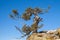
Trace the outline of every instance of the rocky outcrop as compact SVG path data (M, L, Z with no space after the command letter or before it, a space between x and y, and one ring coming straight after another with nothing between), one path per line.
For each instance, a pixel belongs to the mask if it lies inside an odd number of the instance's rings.
M33 33L26 39L29 40L60 40L60 28L56 30L50 30L46 32L38 33Z

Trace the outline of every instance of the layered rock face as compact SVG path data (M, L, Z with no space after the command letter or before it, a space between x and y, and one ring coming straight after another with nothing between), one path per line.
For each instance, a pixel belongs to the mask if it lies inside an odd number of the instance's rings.
M46 32L38 33L33 33L26 39L29 40L60 40L60 29L56 29L58 30L50 30Z

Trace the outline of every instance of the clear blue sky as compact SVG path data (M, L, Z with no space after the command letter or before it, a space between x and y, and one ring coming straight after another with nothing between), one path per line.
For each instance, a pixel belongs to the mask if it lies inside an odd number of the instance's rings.
M36 7L43 8L47 8L49 4L51 7L51 8L48 13L47 13L43 15L40 15L43 17L43 21L44 27L40 29L43 30L51 30L49 29L53 30L51 29L56 29L60 27L60 0L0 0L0 40L17 40L15 38L19 37L18 38L21 36L21 33L20 33L16 30L14 26L16 25L20 27L21 28L24 22L26 22L28 25L32 23L32 21L28 22L30 21L27 22L23 20L21 19L20 21L16 21L9 18L8 14L12 13L12 11L11 13L12 9L17 9L20 14L22 14L26 8L30 7L35 8ZM25 40L25 38L21 39L19 40Z

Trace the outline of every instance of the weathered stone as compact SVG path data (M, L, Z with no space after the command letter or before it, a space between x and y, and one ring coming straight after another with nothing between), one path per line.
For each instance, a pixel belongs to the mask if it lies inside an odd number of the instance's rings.
M27 39L28 40L60 40L59 35L56 35L59 33L60 35L60 29L56 29L58 30L52 30L48 31L45 33L34 33L30 35Z

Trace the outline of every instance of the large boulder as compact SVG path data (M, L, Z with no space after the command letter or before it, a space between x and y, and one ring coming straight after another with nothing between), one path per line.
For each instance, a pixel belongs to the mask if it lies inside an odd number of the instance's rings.
M56 30L50 30L45 33L44 32L40 33L33 33L26 39L29 40L60 40L60 28Z

